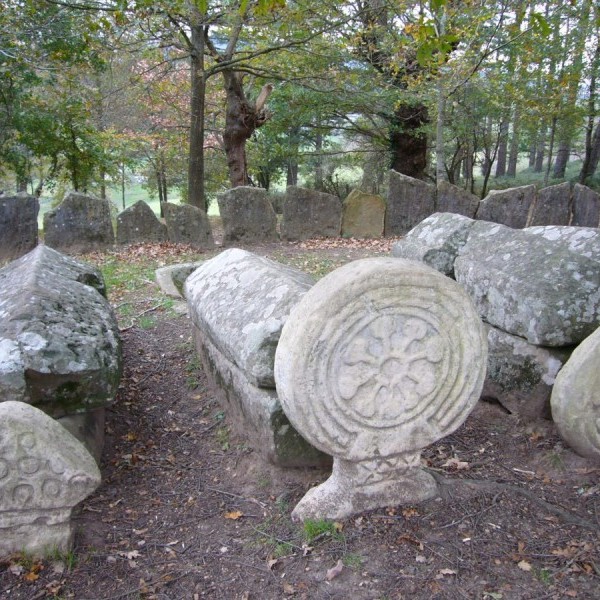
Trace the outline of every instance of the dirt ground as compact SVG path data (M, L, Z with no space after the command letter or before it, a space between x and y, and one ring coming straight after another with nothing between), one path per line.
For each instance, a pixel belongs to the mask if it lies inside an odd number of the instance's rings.
M422 452L424 463L440 483L440 497L421 505L388 507L334 523L311 523L308 528L291 522L290 512L308 488L326 479L329 473L318 470L281 470L263 462L244 436L231 430L226 415L211 395L193 349L190 321L179 304L157 309L158 288L148 279L144 286L110 295L115 307L128 302L152 321L120 316L125 368L116 403L108 409L106 446L102 462L103 483L80 507L75 517L77 531L73 553L44 560L17 555L0 562L0 599L65 598L81 600L186 599L262 600L273 599L521 599L600 598L600 468L568 451L550 422L525 422L496 404L481 402L459 431ZM389 252L390 241L356 244L342 240L334 243L276 244L254 248L258 253L317 271L363 256ZM161 254L149 247L131 252L148 256Z

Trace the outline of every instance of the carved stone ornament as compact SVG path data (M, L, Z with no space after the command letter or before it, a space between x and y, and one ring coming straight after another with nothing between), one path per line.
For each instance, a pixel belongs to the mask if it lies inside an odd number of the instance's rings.
M100 482L100 473L94 459L84 446L61 425L40 410L24 403L13 401L0 402L0 556L17 551L25 551L36 555L69 550L72 542L73 530L70 520L72 509L96 489Z
M292 311L283 329L276 353L275 378L280 401L292 424L312 444L335 458L331 478L307 494L293 512L293 518L343 518L360 511L389 505L418 502L436 496L437 490L433 478L420 468L420 450L456 430L475 406L482 388L487 360L487 343L481 322L470 300L458 284L425 265L397 258L375 258L353 262L333 272L318 282Z

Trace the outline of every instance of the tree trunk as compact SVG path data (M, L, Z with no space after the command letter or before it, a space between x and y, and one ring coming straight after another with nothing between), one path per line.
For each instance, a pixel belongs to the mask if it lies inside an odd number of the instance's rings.
M507 152L508 148L508 138L509 124L507 120L503 120L500 124L500 129L499 133L500 139L498 150L495 175L497 177L501 177L506 175Z
M204 43L205 27L198 25L191 27L191 39L193 48L191 54L191 89L190 112L189 154L188 165L188 202L192 205L206 211L206 204L204 194L204 120L206 85L206 78L204 70Z
M437 110L436 133L436 180L438 183L444 180L448 180L448 174L446 173L445 158L444 135L444 125L446 100L442 78L442 74L438 75L437 90Z
M600 37L597 41L591 68L590 83L590 91L588 101L588 109L585 139L585 154L579 178L580 183L584 184L588 178L593 176L597 167L598 161L600 154L600 123L598 123L594 133L594 124L597 111L596 106L598 71L600 68ZM594 14L596 19L600 19L600 8L596 7Z
M592 141L591 148L589 155L589 159L586 166L585 175L583 182L589 177L593 177L597 169L600 159L600 122L596 127Z
M520 123L520 111L519 107L516 107L513 118L512 135L510 141L508 163L506 175L512 178L516 177L516 171L519 153L519 145L520 131L519 127Z
M559 143L557 151L555 163L553 171L553 178L565 178L566 166L567 166L570 153L570 144L568 140L564 139Z
M324 191L324 183L323 160L322 150L323 148L323 136L321 131L317 129L315 140L315 153L316 157L315 172L315 189L318 191Z
M248 176L245 147L247 141L255 130L262 126L269 116L264 109L264 105L273 87L267 84L263 87L255 104L248 101L243 90L241 73L228 69L222 70L226 93L226 115L223 139L229 173L231 187L250 185L250 180Z
M537 144L537 138L536 138L530 143L529 150L529 163L528 165L530 169L534 169L536 160Z
M287 165L287 169L286 186L296 186L298 179L298 162L296 157L289 157Z
M422 127L429 122L426 106L420 105L415 106L403 104L396 109L390 131L390 148L392 155L391 168L399 173L418 179L424 178L427 161L427 137Z
M547 166L544 178L544 183L545 187L548 184L552 161L553 153L556 131L557 121L557 117L555 116L552 121L550 140L549 145Z
M545 153L546 126L544 126L542 131L538 134L537 139L537 144L535 157L534 168L534 172L541 173L543 168L543 164Z

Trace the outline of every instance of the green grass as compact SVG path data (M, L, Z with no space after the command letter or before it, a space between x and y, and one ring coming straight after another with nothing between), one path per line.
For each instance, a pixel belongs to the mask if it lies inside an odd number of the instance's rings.
M312 519L308 519L303 524L303 534L306 542L310 544L317 539L323 537L329 537L338 540L343 540L344 536L334 522L323 519L314 520Z

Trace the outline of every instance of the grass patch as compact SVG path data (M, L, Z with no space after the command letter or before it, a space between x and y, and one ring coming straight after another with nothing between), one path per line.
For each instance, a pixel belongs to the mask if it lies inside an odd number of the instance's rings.
M316 520L308 519L303 524L303 534L306 541L309 544L324 537L329 537L340 542L344 540L344 536L339 525L337 523L323 519Z

